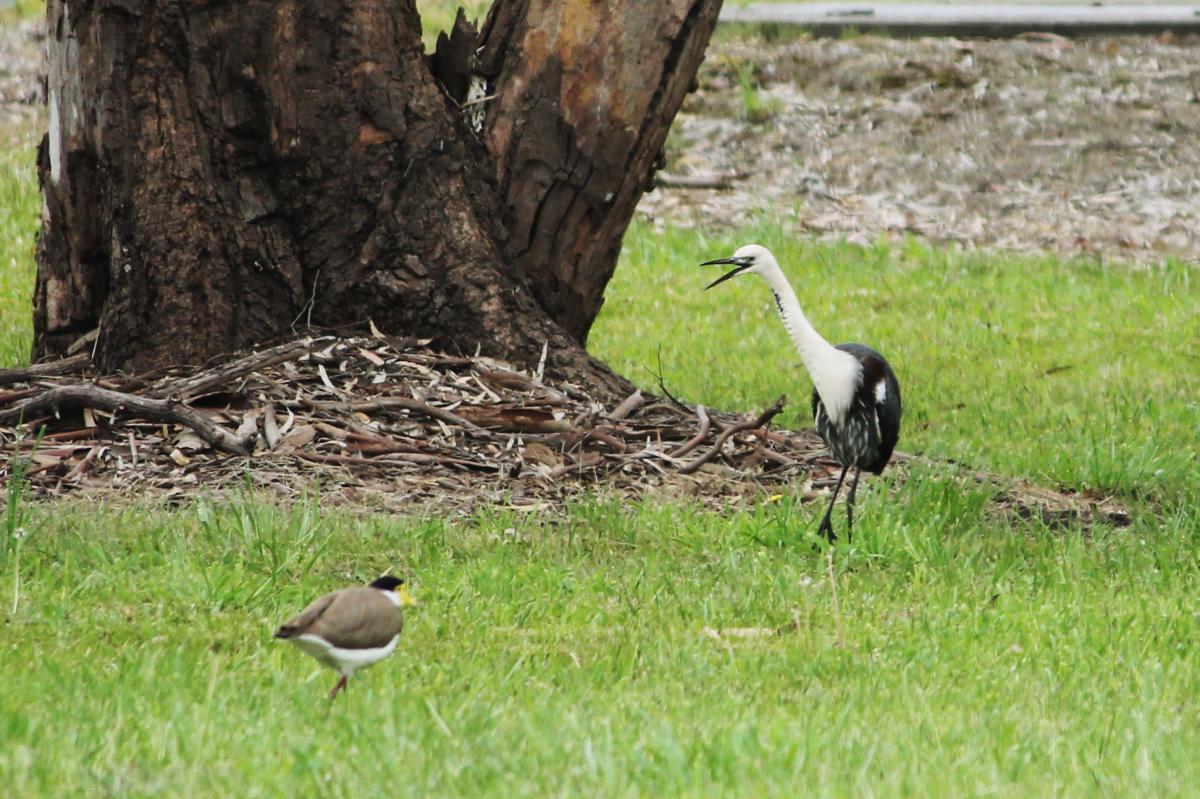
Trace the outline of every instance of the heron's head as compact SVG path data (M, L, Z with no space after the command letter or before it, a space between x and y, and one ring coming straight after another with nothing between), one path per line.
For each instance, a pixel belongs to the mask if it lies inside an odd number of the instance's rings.
M739 248L732 257L712 260L703 263L702 266L713 265L733 265L734 268L708 285L706 289L711 288L725 281L744 273L764 275L765 271L773 266L777 268L776 262L770 251L758 244L749 244Z

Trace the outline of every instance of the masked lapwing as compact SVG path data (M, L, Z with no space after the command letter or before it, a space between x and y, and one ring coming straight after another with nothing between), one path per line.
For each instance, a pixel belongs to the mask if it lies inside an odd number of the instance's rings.
M404 621L403 608L417 604L401 579L389 575L378 578L368 586L349 587L321 596L275 632L274 637L290 641L307 654L338 672L340 677L330 696L331 702L356 671L370 666L389 656L397 648Z

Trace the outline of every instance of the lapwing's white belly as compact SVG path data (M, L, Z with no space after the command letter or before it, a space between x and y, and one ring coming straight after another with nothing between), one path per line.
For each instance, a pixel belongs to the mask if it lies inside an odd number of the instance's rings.
M312 657L348 677L358 670L368 667L389 656L396 649L400 636L396 634L388 644L382 647L363 649L348 649L335 647L320 637L310 634L302 634L288 640Z

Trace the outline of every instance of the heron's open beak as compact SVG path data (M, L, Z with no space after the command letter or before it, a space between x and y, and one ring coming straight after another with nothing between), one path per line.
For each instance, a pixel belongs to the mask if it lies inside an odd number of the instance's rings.
M727 264L735 265L735 268L705 287L705 291L719 284L736 276L749 267L752 263L750 259L746 258L725 258L706 261L700 266Z

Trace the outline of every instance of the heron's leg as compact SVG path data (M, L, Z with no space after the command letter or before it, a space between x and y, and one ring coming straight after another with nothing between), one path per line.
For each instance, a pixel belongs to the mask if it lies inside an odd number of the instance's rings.
M856 496L856 491L860 476L860 468L856 465L854 474L847 498L847 517L848 527L847 540L849 541L852 535L854 507Z
M330 695L330 702L331 704L338 694L347 684L347 676L342 675Z
M826 537L829 542L832 543L837 539L831 523L831 513L838 494L841 488L849 467L848 465L843 467L826 511L818 529L818 533Z

